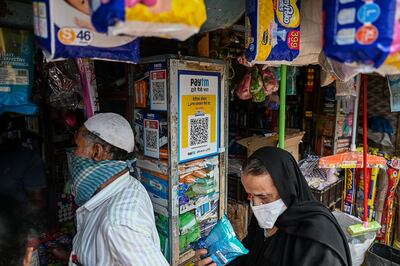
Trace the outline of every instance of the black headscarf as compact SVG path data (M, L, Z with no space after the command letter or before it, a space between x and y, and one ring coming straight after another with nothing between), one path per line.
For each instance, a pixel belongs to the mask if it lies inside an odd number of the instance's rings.
M257 159L262 162L270 174L279 193L288 209L277 219L276 226L284 232L290 235L303 238L317 242L332 250L341 258L343 265L351 265L351 257L346 238L337 221L330 211L315 199L312 194L305 179L300 170L296 161L290 153L282 149L271 147L265 147L256 151L249 159Z

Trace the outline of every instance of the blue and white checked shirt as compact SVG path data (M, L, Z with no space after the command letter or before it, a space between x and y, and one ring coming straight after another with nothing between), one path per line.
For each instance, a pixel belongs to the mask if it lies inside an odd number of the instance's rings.
M98 193L85 204L77 210L77 233L74 238L72 251L69 265L98 266L136 265L163 266L168 264L160 250L160 246L159 237L156 229L152 203L145 189L139 181L132 177L127 173L117 179ZM75 258L80 264L72 263Z

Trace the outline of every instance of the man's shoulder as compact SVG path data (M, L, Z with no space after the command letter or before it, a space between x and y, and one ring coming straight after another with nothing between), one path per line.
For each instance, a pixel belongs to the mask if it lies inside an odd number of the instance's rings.
M126 226L134 228L141 227L146 224L154 223L154 216L152 204L147 192L141 183L136 179L132 177L129 177L128 185L119 192L112 197L107 206L107 216L111 225L118 226Z

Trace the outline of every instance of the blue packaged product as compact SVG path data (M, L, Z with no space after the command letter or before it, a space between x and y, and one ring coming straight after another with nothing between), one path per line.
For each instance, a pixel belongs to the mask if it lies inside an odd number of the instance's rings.
M266 61L284 61L291 62L299 55L300 45L300 1L296 0L246 0L246 56L248 61L254 63L262 63Z
M0 113L9 111L27 114L33 114L37 111L37 107L29 101L33 82L33 39L32 34L28 31L5 28L0 28Z
M396 52L398 44L395 38L396 12L397 0L376 0L372 1L356 0L349 1L341 0L324 0L323 9L325 19L324 42L324 51L326 56L342 63L353 63L378 68L382 65L391 53Z
M139 55L139 40L133 37L119 36L108 36L107 34L97 32L91 22L89 1L55 0L33 0L34 18L34 29L38 46L43 49L45 56L48 61L53 61L68 58L89 58L116 61L121 61L131 63L136 63L140 60Z
M249 252L237 238L231 224L225 215L213 228L210 233L207 237L201 239L193 245L194 249L208 249L208 254L204 257L210 257L217 266L222 266L228 264L239 256L245 255Z

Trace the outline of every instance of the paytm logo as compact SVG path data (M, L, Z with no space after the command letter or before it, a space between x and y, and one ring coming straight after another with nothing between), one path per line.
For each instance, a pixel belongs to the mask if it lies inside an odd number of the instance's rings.
M193 77L190 81L191 86L202 87L208 87L209 85L209 81L210 80L201 78L197 79L193 79Z

